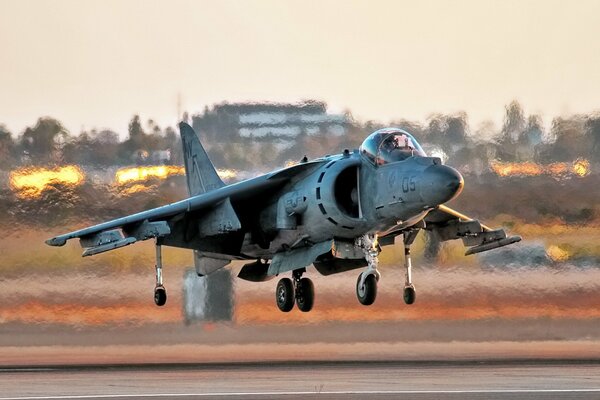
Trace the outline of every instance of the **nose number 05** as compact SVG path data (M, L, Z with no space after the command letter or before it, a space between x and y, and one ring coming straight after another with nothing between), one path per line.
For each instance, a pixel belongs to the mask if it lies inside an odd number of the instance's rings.
M415 191L416 189L416 178L415 176L407 177L406 176L402 178L402 190L404 193L408 193L410 191Z

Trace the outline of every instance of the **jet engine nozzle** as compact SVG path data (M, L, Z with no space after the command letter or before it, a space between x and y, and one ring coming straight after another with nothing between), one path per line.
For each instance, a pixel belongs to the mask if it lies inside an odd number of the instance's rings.
M428 206L434 207L449 201L460 194L464 185L464 180L461 174L455 169L445 165L432 165L423 171L423 182L421 196Z

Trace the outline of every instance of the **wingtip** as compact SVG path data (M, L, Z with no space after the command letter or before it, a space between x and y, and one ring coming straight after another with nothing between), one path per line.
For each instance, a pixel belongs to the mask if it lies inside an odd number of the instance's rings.
M51 246L61 246L65 245L66 241L65 239L62 239L55 237L54 238L48 239L44 242L48 245Z

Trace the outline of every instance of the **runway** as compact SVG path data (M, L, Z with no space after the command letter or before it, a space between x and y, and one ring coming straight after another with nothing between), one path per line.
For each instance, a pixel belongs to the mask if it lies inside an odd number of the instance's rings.
M365 399L481 399L600 399L600 361L561 362L555 361L417 362L400 362L300 362L209 364L193 364L109 366L83 366L40 368L7 368L0 370L0 400L85 399L224 399Z

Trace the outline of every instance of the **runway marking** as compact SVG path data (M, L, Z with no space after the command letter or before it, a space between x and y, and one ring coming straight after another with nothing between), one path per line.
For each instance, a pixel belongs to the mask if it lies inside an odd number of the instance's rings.
M50 368L17 368L19 369L11 368L0 368L0 373L9 372L44 372L53 371L56 369Z
M415 390L367 391L295 391L279 392L275 391L267 392L225 392L203 393L171 393L129 394L109 394L87 395L68 395L46 396L4 397L0 397L0 400L49 400L72 399L109 398L133 398L150 397L154 398L167 397L220 397L231 396L235 397L254 396L291 396L314 395L370 395L421 394L493 394L558 393L600 393L600 388L592 388L590 389L513 389L469 390Z

